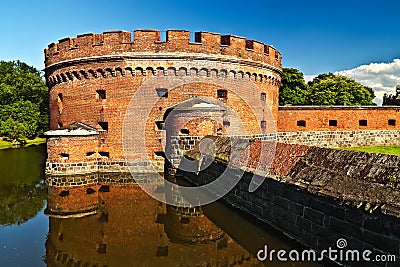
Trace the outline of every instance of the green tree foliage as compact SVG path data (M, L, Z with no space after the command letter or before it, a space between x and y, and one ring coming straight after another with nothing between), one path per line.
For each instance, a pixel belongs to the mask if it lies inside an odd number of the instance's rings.
M279 105L285 105L289 104L296 105L305 105L308 101L309 95L310 93L308 85L305 82L303 73L296 69L292 68L283 68L282 84L279 90Z
M376 105L372 102L375 96L373 90L373 89L362 85L355 80L342 75L337 75L331 73L327 74L322 74L316 77L307 84L310 88L310 95L308 103L312 105Z
M376 105L372 102L375 96L373 89L362 85L353 79L340 75L336 75L331 73L319 75L307 84L305 83L303 74L296 69L290 68L283 68L282 84L280 88L279 103L281 105L286 105L290 104L295 105Z
M47 129L48 121L48 91L44 81L37 69L19 61L11 62L0 61L0 135L5 136L11 140L20 142L26 138L33 138L42 133Z

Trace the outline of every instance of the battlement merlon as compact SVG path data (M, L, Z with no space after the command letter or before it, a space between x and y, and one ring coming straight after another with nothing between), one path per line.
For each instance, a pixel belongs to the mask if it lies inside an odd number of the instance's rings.
M190 41L190 32L185 30L168 30L166 33L166 41L161 41L160 31L154 30L135 30L132 37L132 33L125 31L106 31L101 34L91 33L78 35L76 38L64 38L55 43L50 44L44 51L45 55L45 65L46 67L55 63L80 58L118 54L122 54L126 52L171 53L181 52L192 53L217 54L263 62L281 69L281 53L273 47L254 40L247 40L243 37L231 35L223 35L207 32L195 32L195 42Z

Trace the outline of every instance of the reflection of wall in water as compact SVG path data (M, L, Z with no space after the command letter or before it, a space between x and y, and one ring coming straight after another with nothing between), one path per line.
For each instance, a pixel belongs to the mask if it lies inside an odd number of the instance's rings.
M46 180L48 187L47 206L46 213L59 216L78 216L84 214L92 213L98 210L100 202L99 201L103 193L108 192L110 184L132 184L141 183L148 184L150 180L154 184L162 184L162 177L156 173L152 174L136 174L134 179L130 173L92 173L90 174L68 176L47 176Z
M99 210L96 214L80 218L64 218L50 217L49 235L46 244L46 263L51 266L71 264L82 266L86 263L113 266L204 266L208 263L212 266L227 264L248 266L252 262L257 263L256 259L250 257L249 253L224 233L203 215L201 209L197 209L194 213L190 214L183 210L167 209L165 205L153 199L140 189L138 185L116 185L109 186L109 192L96 192ZM92 203L92 195L85 195L88 199L88 203ZM82 193L82 203L85 201Z

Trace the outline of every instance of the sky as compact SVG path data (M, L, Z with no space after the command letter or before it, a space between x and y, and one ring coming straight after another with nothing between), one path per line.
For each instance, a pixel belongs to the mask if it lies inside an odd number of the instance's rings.
M316 75L329 72L343 74L373 88L378 98L375 102L380 103L384 92L394 93L396 84L400 84L400 19L398 13L400 9L400 0L371 0L301 1L269 0L237 1L211 0L195 1L160 1L156 0L148 1L92 0L70 1L60 0L54 1L0 0L0 60L21 60L39 69L44 69L44 60L43 49L49 44L65 37L74 37L79 34L92 32L97 33L110 30L156 29L162 31L170 29L184 29L192 32L207 31L225 34L232 34L260 41L274 46L281 52L283 59L282 66L296 68L304 73L306 80L310 80Z

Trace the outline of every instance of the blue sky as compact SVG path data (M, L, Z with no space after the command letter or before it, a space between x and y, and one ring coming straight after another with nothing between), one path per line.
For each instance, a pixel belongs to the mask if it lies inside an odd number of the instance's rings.
M25 1L2 1L0 12L0 60L14 60L19 59L40 69L44 68L43 61L43 50L48 44L64 37L91 32L99 33L108 30L158 29L164 31L170 29L184 29L192 31L207 31L237 35L271 44L282 52L284 66L297 68L308 76L322 73L350 71L357 81L358 73L354 74L354 70L364 65L367 73L370 66L391 66L399 70L394 75L400 77L400 62L393 61L400 57L400 19L398 15L400 8L400 1L392 0L374 1L370 0L302 1L235 1L188 1L143 1L98 0L94 1ZM385 79L386 84L376 84L378 92L390 89L398 81L396 77L389 85Z

